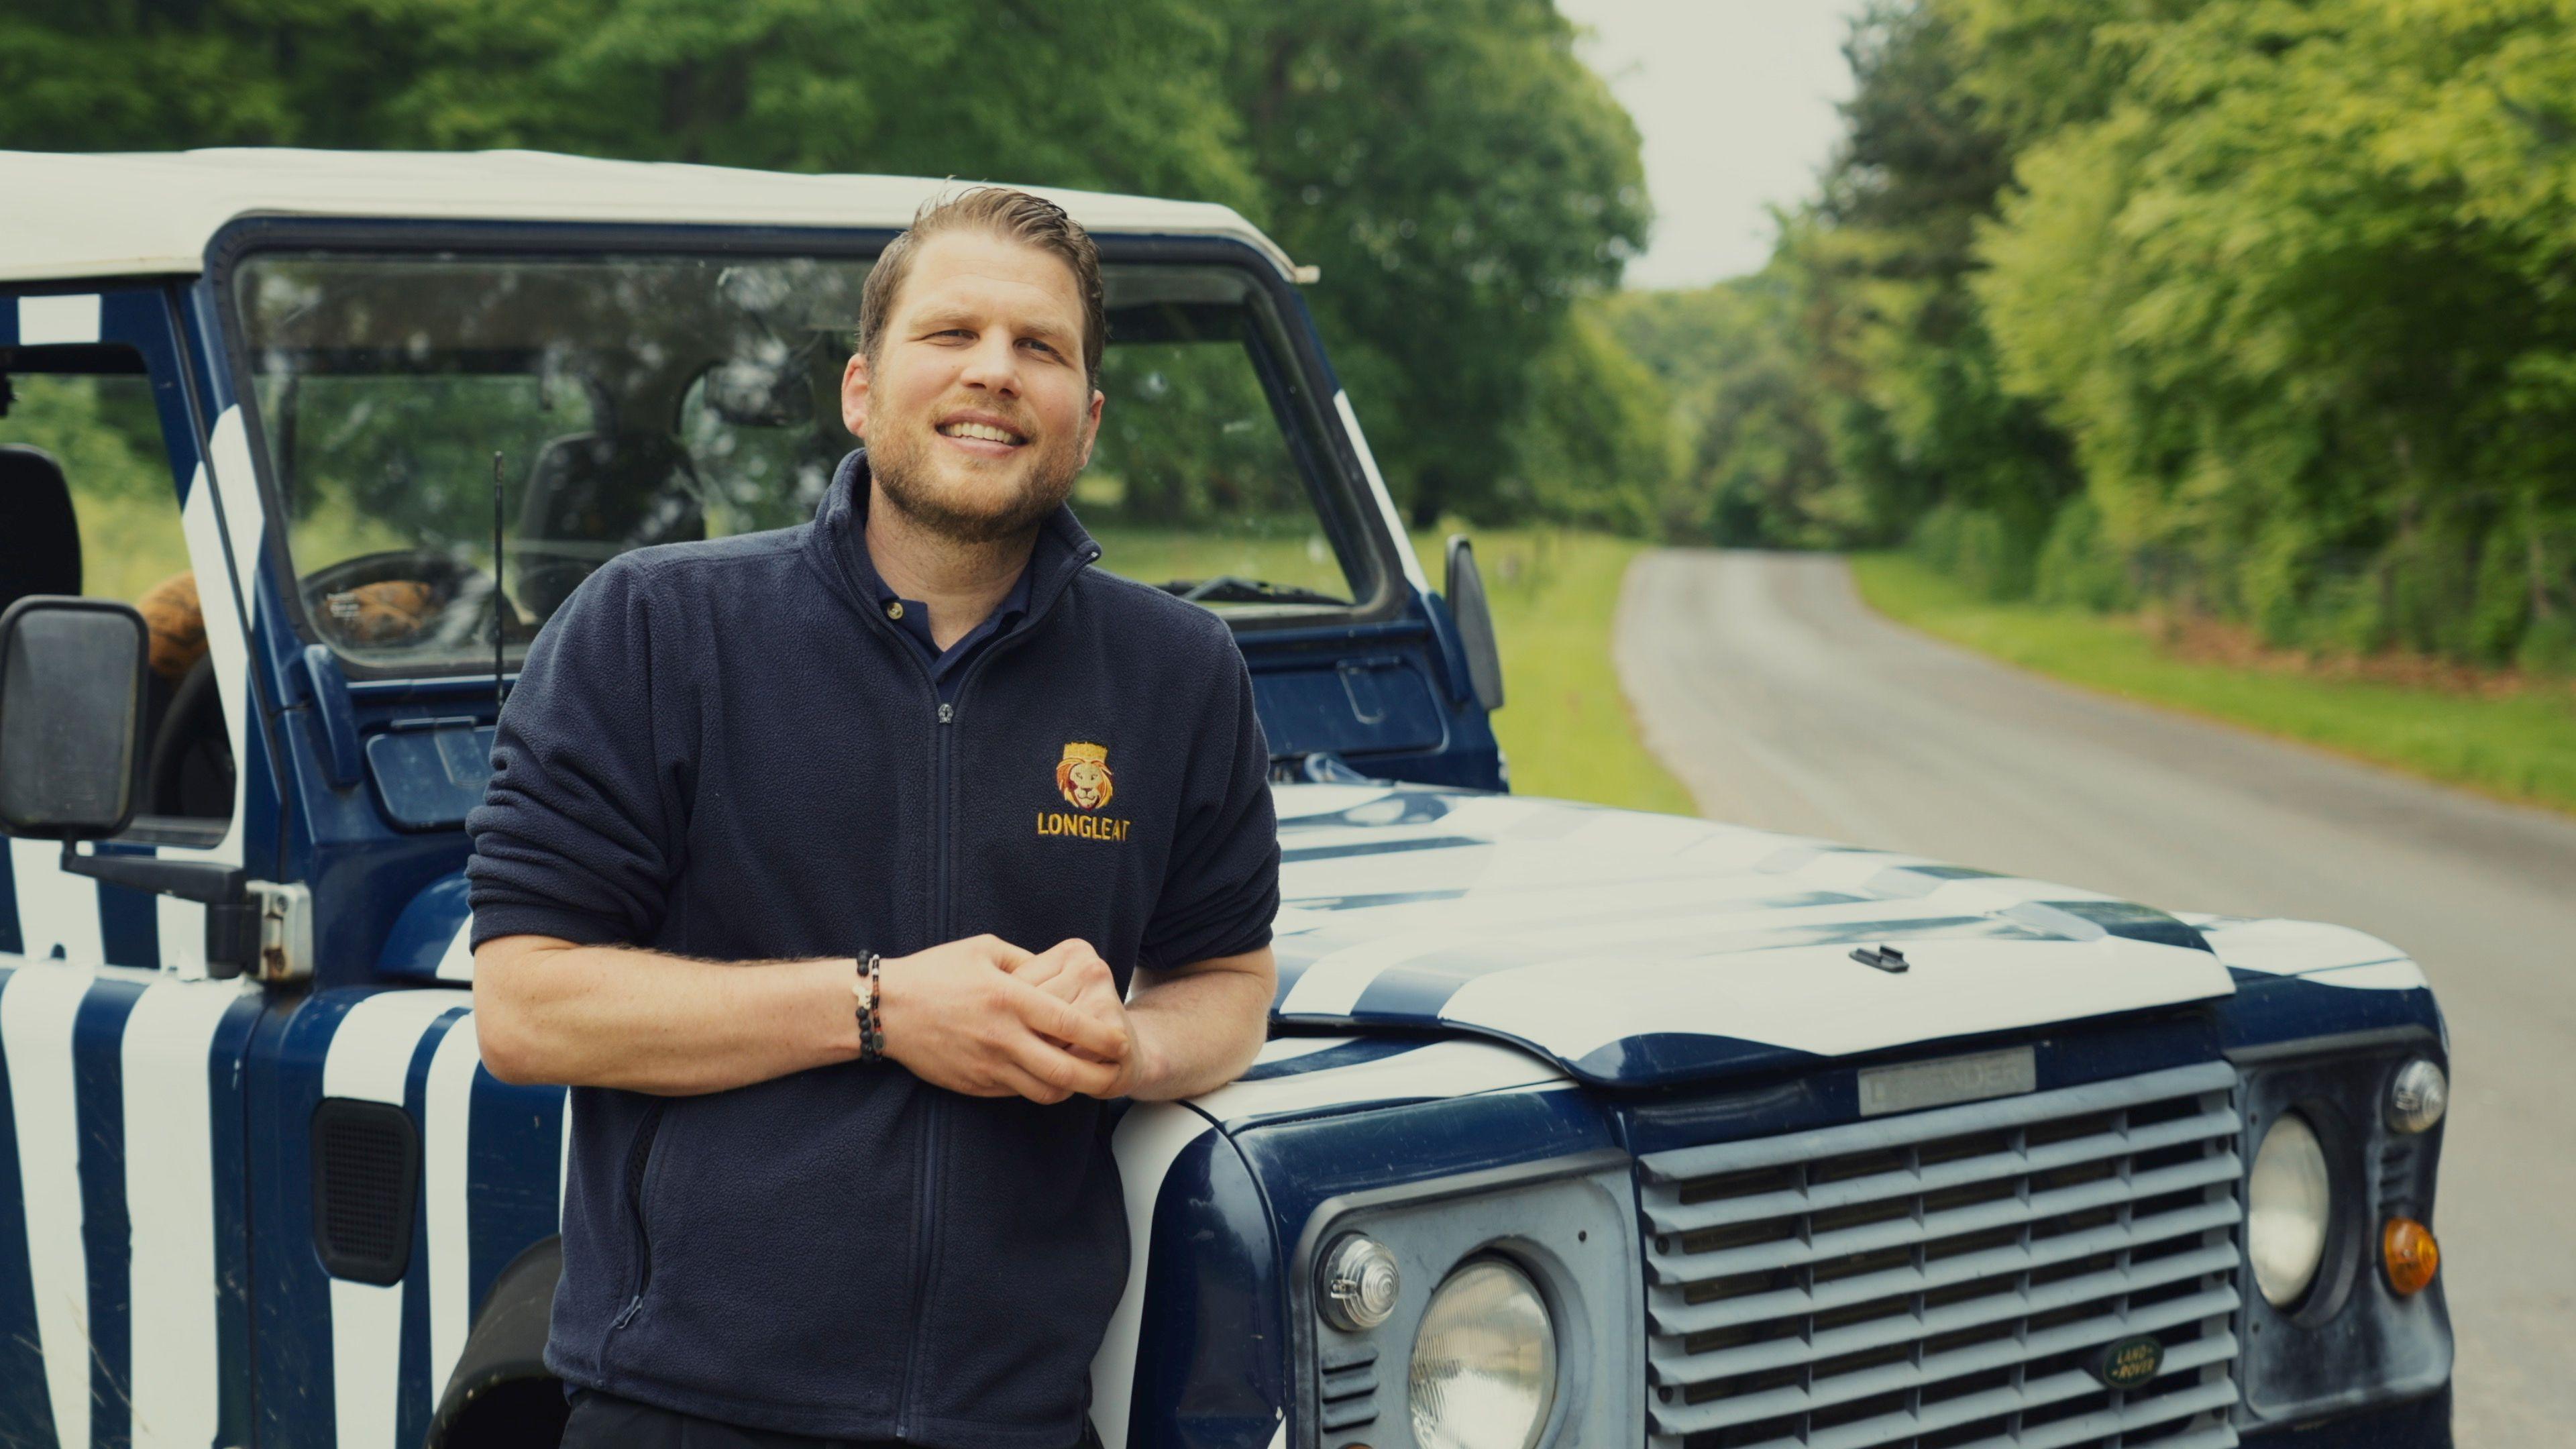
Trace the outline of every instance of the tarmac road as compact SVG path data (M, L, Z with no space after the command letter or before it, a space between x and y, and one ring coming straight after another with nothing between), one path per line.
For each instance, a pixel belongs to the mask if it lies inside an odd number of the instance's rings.
M1621 676L1651 748L1689 786L1704 815L2097 889L2168 908L2337 921L2381 935L2416 956L2435 984L2452 1032L2454 1088L2436 1222L2458 1347L2455 1424L2463 1447L2564 1444L2576 1429L2576 1046L2576 820L2498 804L2231 728L2061 686L1887 623L1860 604L1840 558L1723 551L1665 551L1642 556L1625 580L1615 644Z

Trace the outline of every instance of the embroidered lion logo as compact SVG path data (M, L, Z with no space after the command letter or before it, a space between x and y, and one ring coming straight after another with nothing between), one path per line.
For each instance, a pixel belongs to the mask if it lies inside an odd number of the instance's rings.
M1106 805L1114 795L1113 777L1106 761L1107 747L1089 743L1068 743L1055 769L1055 784L1066 801L1082 809L1093 810Z

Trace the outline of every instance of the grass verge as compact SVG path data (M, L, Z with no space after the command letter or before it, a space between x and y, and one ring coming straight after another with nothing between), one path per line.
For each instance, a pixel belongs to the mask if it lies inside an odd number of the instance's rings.
M1689 794L1645 749L1616 676L1609 645L1623 573L1643 544L1595 533L1535 528L1471 532L1495 621L1505 672L1506 706L1492 718L1517 792L1681 814L1695 813ZM1105 549L1102 567L1150 581L1228 573L1335 590L1346 587L1319 537L1214 537L1167 530L1095 530ZM1439 588L1445 572L1445 529L1417 533L1412 540L1427 577Z
M1980 600L1914 558L1895 553L1854 556L1853 575L1866 603L1901 623L2029 669L2098 690L2268 732L2501 798L2576 813L2576 689L2538 685L2499 698L2364 679L2328 678L2178 658L2163 648L2143 621L2058 607Z
M1505 676L1506 704L1493 718L1516 792L1679 814L1696 813L1688 792L1646 750L1616 675L1610 648L1613 619L1625 569L1643 544L1603 535L1546 528L1471 532L1495 621ZM1413 542L1434 588L1443 584L1445 533L1422 533Z

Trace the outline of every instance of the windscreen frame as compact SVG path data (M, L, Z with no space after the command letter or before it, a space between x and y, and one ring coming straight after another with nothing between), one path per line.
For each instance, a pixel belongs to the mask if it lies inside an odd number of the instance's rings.
M268 522L262 544L290 628L300 643L325 645L352 680L445 680L491 674L492 663L449 660L387 665L351 654L312 620L286 536L289 522L264 423L237 285L243 265L270 254L339 259L463 257L557 261L616 256L873 262L899 232L894 229L612 223L250 217L227 224L209 244L206 282L216 313L219 348L254 465L256 491ZM1349 574L1353 562L1368 566L1368 576L1351 579L1357 597L1347 606L1315 605L1220 617L1241 633L1379 624L1402 616L1413 606L1398 539L1389 538L1373 488L1330 408L1339 386L1293 285L1259 249L1229 238L1093 233L1103 265L1219 266L1248 278L1247 301L1259 316L1246 350L1331 547ZM504 671L513 674L526 646L518 645Z

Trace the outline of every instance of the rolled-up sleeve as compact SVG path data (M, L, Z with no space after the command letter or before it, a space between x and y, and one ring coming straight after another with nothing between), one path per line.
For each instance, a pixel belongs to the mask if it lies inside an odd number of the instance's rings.
M1170 970L1213 958L1243 954L1268 944L1279 901L1280 848L1270 787L1268 747L1255 707L1249 671L1228 633L1222 644L1232 671L1211 671L1224 682L1207 712L1190 773L1189 801L1178 826L1162 892L1142 938L1139 963L1151 969Z
M673 790L677 772L658 747L649 599L635 568L619 558L588 578L539 633L499 720L487 794L465 823L474 845L467 869L475 946L497 937L531 932L585 944L646 943L661 926L677 861L679 803Z

